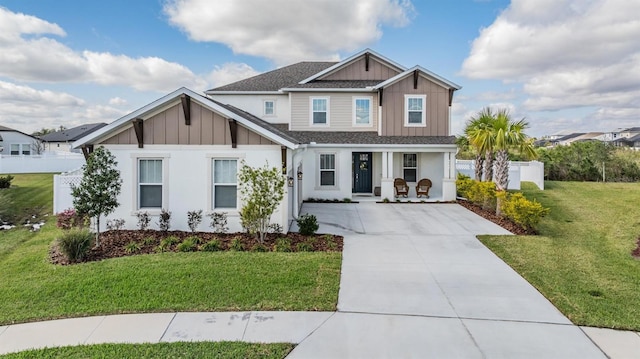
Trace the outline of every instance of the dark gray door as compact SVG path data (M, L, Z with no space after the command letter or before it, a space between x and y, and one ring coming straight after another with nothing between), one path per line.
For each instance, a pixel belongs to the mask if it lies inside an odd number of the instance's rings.
M353 180L352 193L372 193L372 170L371 166L372 154L371 152L354 152L352 155L352 166Z

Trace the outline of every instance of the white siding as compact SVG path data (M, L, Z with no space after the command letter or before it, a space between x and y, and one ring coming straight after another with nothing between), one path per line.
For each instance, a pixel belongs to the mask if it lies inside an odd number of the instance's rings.
M281 95L267 95L253 94L251 95L209 95L209 97L224 104L229 104L248 112L270 123L288 123L291 116L291 113L289 103L289 97L287 94ZM264 100L270 100L275 101L275 116L264 116Z
M378 105L378 100L377 93L337 93L319 92L317 93L291 93L291 130L298 131L377 131ZM314 126L310 125L310 97L328 98L330 106L329 110L330 116L329 126ZM372 119L370 126L353 126L353 97L371 97Z

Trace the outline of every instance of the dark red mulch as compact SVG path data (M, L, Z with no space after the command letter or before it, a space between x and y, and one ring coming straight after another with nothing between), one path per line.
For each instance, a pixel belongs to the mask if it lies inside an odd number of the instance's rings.
M538 234L532 231L528 231L524 229L510 220L506 218L502 217L496 215L494 211L483 209L482 207L465 200L459 200L457 203L466 208L488 220L504 228L514 234L519 235L534 235Z
M84 262L98 261L111 258L144 254L156 253L162 239L172 236L180 239L165 252L177 252L176 245L186 238L193 236L200 238L200 243L204 244L214 239L219 239L223 251L228 250L230 243L236 238L240 239L246 251L250 251L255 245L259 244L258 239L251 235L244 233L221 233L201 232L171 231L165 232L153 230L140 231L136 230L113 230L100 233L99 246L91 248ZM343 247L343 237L336 235L317 234L312 236L307 236L291 232L286 234L268 234L263 244L270 252L278 238L288 238L291 245L291 251L295 253L298 243L311 243L314 251L326 251L341 252ZM53 245L50 250L49 257L53 264L65 265L70 264L65 257L59 250L57 246ZM127 253L126 245L135 241L141 248L134 253ZM145 243L147 238L153 238Z
M640 236L637 240L637 246L631 253L632 256L637 259L640 259Z

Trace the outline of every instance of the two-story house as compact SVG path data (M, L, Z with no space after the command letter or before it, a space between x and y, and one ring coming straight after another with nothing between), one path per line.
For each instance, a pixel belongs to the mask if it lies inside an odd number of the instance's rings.
M432 180L431 200L455 200L455 137L450 135L450 111L453 95L459 86L419 66L406 68L375 52L367 49L339 62L302 62L206 91L206 97L182 88L73 143L87 154L96 146L105 146L116 156L123 179L120 207L113 216L126 219L129 227L135 227L135 212L141 209L157 215L162 207L174 213L174 228L186 229L186 212L190 210L223 211L228 213L233 231L239 229L238 213L241 206L238 194L237 172L243 160L249 166L281 166L289 182L284 200L271 220L287 229L298 213L302 201L307 198L343 199L364 196L394 199L393 178L404 178L411 188L410 196L415 196L414 186L422 177Z

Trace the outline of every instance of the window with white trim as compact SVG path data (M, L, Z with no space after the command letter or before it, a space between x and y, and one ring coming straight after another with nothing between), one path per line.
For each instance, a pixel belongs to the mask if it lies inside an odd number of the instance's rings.
M10 155L16 155L14 156L21 155L31 155L31 145L29 144L11 144L10 147Z
M426 95L405 95L405 126L426 126Z
M138 209L149 208L162 208L163 202L163 159L138 159Z
M413 153L414 154L403 154L403 177L406 182L417 182L417 154Z
M371 97L353 97L353 124L362 126L363 125L370 125L372 116L371 101Z
M266 100L262 103L264 103L264 107L263 114L266 116L274 116L275 114L275 101L271 100Z
M237 159L213 159L213 170L212 199L213 209L237 209Z
M312 125L329 125L329 98L310 98L310 120Z
M20 153L20 144L11 144L10 147L10 155L19 155Z
M336 186L336 175L335 154L319 154L319 161L320 163L319 168L320 182L320 186Z

